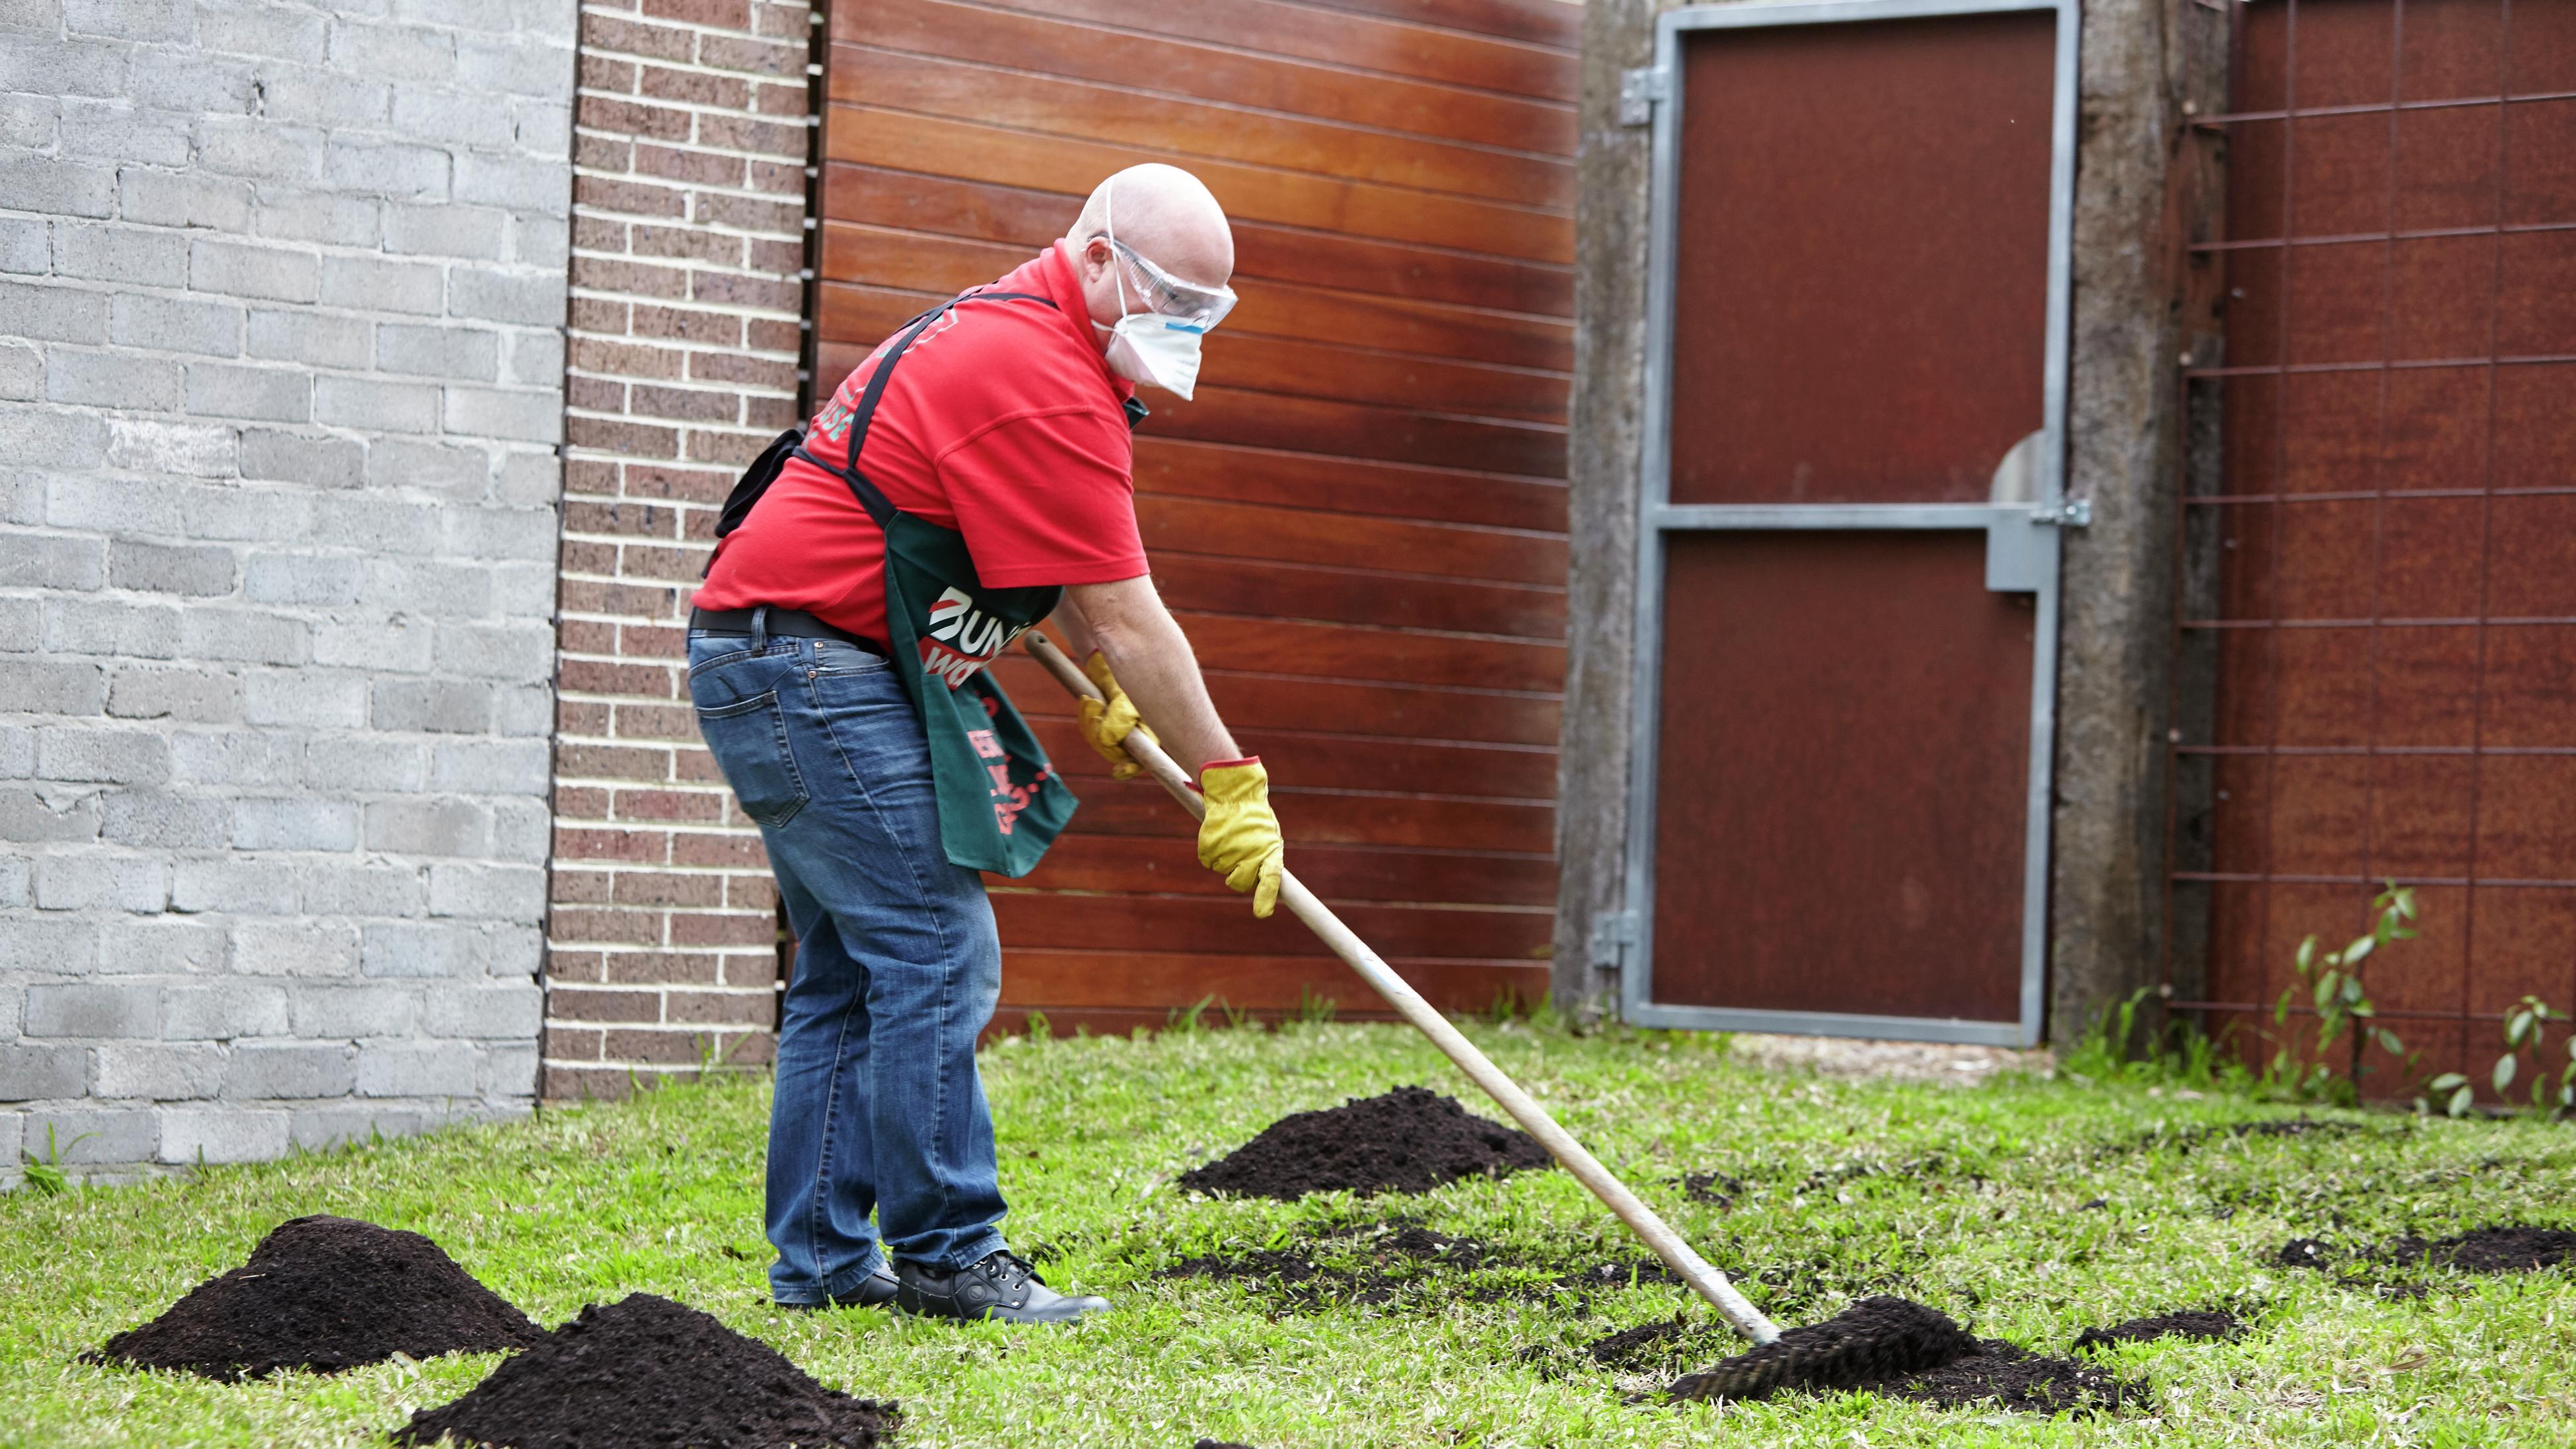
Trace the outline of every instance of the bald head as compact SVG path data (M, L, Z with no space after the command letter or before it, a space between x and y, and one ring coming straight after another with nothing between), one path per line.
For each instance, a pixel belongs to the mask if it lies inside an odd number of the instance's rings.
M1116 172L1094 189L1064 240L1077 269L1096 324L1113 325L1121 313L1118 285L1106 236L1113 227L1118 240L1179 279L1212 288L1227 285L1234 266L1234 249L1227 218L1208 188L1186 170L1163 164L1144 164Z

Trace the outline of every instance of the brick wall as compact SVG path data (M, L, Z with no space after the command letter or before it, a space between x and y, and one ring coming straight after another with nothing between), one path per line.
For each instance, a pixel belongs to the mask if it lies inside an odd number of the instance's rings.
M0 6L0 1181L52 1131L68 1162L123 1167L273 1156L295 1145L524 1110L535 1089L546 806L574 18L568 0L392 0L359 14L287 0L12 0Z
M684 684L686 601L702 571L717 509L740 467L797 414L812 22L806 6L742 0L644 0L583 5L576 120L554 841L544 1083L549 1098L623 1092L631 1075L695 1069L707 1052L740 1064L768 1061L777 967L775 894L755 831L739 812L698 739Z

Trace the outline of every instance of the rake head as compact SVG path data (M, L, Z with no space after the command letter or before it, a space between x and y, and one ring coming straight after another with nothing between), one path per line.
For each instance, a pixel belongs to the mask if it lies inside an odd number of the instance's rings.
M1883 1295L1863 1299L1823 1323L1784 1331L1776 1341L1676 1380L1666 1391L1672 1399L1757 1399L1781 1388L1849 1388L1938 1368L1976 1351L1979 1342L1941 1311L1908 1300Z

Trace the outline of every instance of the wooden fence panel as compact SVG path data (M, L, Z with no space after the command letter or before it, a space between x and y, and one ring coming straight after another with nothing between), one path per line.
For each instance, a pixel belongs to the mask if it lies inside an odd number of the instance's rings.
M1241 305L1210 341L1196 401L1157 396L1137 447L1138 509L1158 585L1194 641L1228 723L1268 764L1294 867L1435 1002L1466 1009L1543 996L1552 917L1555 768L1565 637L1565 414L1571 346L1577 4L1540 0L876 0L834 8L816 328L818 393L829 388L897 325L942 296L1001 275L1065 231L1090 188L1113 168L1155 159L1193 170L1235 220ZM1059 1029L1152 1026L1205 997L1273 1017L1321 996L1349 1015L1383 1015L1373 996L1284 914L1263 923L1196 863L1186 822L1149 784L1115 785L1078 738L1065 697L1033 664L1006 659L996 669L1085 798L1070 833L1030 878L992 882L1007 955L1001 1026L1043 1010Z

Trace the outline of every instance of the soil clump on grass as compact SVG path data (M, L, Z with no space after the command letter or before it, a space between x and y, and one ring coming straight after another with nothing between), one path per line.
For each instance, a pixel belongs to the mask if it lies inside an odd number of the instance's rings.
M1235 1152L1184 1173L1178 1181L1184 1187L1213 1195L1294 1200L1313 1193L1346 1190L1365 1196L1383 1193L1423 1193L1459 1179L1506 1174L1549 1165L1547 1151L1525 1133L1468 1113L1456 1100L1419 1086L1402 1086L1378 1097L1350 1100L1338 1108L1297 1113L1281 1118Z
M871 1449L890 1440L901 1419L894 1404L858 1399L821 1385L773 1348L735 1332L709 1315L661 1297L638 1293L610 1306L589 1305L534 1346L506 1361L476 1388L447 1405L422 1411L390 1435L397 1445L432 1446L448 1435L457 1443L519 1449L572 1449L603 1445L684 1445L696 1449Z
M417 1359L449 1353L497 1351L534 1345L544 1334L527 1317L467 1273L427 1236L334 1216L306 1216L283 1222L260 1242L243 1265L198 1285L158 1318L115 1336L86 1358L91 1362L184 1370L221 1380L240 1380L298 1367L326 1374L388 1359L398 1353Z
M2129 1342L2145 1342L2167 1337L2213 1340L2231 1339L2242 1332L2243 1324L2231 1313L2221 1310L2191 1310L2134 1318L2108 1328L2088 1327L2072 1343L2071 1352Z
M1665 1391L1674 1399L1764 1397L1782 1388L1861 1391L1949 1407L1997 1406L2026 1413L2108 1412L2145 1406L2146 1391L2070 1360L2042 1356L2004 1340L1975 1338L1938 1310L1900 1298L1881 1295L1862 1299L1823 1323L1787 1329L1775 1343L1757 1347L1675 1380ZM1697 1338L1678 1322L1651 1336L1634 1329L1593 1346L1597 1357L1603 1349L1632 1354L1666 1337Z

